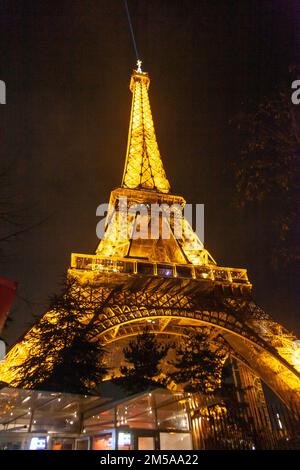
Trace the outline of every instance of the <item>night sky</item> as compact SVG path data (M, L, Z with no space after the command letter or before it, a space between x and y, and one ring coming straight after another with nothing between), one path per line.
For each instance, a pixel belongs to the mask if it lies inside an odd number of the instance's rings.
M1 261L1 275L18 280L19 289L13 312L14 320L3 333L11 343L24 332L33 315L43 313L50 295L58 291L70 260L71 252L92 253L97 245L95 212L98 204L108 201L111 189L120 185L124 165L131 99L129 80L135 61L123 0L62 0L58 1L2 0L0 6L0 78L7 84L7 104L0 107L1 131L1 164L11 166L11 191L14 202L24 213L24 219L29 226L45 218L44 222L9 244L9 258ZM150 97L159 145L173 193L183 195L189 203L205 203L205 245L221 266L247 267L257 302L277 319L299 334L300 330L298 318L299 290L295 266L275 272L268 261L268 234L259 230L260 220L268 217L267 209L255 215L239 211L233 206L235 191L231 164L239 159L235 131L229 123L248 99L258 103L263 97L274 94L280 85L291 86L289 66L298 63L300 10L298 1L280 0L236 1L188 0L128 0L144 70L151 76Z

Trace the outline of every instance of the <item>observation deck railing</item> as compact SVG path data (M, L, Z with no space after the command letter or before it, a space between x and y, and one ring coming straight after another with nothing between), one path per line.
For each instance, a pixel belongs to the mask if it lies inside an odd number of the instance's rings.
M220 282L225 283L246 284L250 285L246 269L221 267L214 265L185 265L173 263L168 263L152 262L142 259L125 258L119 259L94 255L81 254L73 253L71 260L71 268L79 270L85 270L103 273L120 273L136 275L140 274L144 275L171 278L182 278L203 280Z

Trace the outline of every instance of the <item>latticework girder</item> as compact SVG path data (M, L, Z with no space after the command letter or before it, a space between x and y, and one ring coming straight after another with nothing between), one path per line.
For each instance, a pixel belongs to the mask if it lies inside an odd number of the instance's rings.
M297 364L293 363L292 356L282 355L282 327L269 319L248 297L231 297L216 292L212 283L210 291L201 281L182 279L170 279L131 275L125 277L123 285L116 281L112 274L105 273L107 284L103 285L96 276L87 283L85 277L79 272L74 287L85 307L86 315L81 321L93 323L91 341L99 340L104 344L109 344L122 338L127 338L139 333L147 326L161 334L187 335L190 329L209 327L216 331L216 338L219 334L245 362L258 375L286 402L300 398L300 375L297 371ZM1 372L1 380L9 382L12 378L11 371L13 366L21 363L32 348L29 332L9 353ZM48 312L44 317L51 316L53 312ZM85 279L83 284L77 281ZM286 342L286 332L283 337ZM263 324L264 335L261 328ZM269 334L265 333L266 328Z
M238 360L243 362L263 380L288 404L293 400L300 402L300 349L295 337L276 322L251 300L251 288L246 269L224 267L218 266L181 212L185 205L183 197L170 194L170 186L165 173L157 144L148 96L149 76L139 70L133 73L130 86L133 96L127 153L122 187L112 191L103 235L95 254L72 254L71 265L68 272L68 279L72 281L72 296L76 300L72 308L79 321L92 326L90 340L109 345L142 332L147 325L154 334L186 336L191 330L209 328L214 342L227 347ZM39 345L39 335L43 334L43 322L55 323L61 314L59 310L50 310L42 318L9 352L4 363L0 365L0 380L13 384L18 378L15 366L21 366L28 357L35 354ZM119 223L122 219L120 211L121 202L125 198L130 209L143 205L148 208L154 204L165 205L165 212L174 207L174 217L165 220L160 213L159 235L155 239L132 236L134 228L142 222L146 222L147 231L153 219L148 211L143 215L130 211L125 214L125 225ZM179 238L175 232L175 219L185 230ZM170 238L163 238L162 233L164 228L169 230Z
M157 143L150 105L148 91L150 80L148 74L142 72L134 71L131 79L130 86L133 95L127 150L122 186L129 188L140 188L158 191L164 193L168 193L170 188L163 166Z

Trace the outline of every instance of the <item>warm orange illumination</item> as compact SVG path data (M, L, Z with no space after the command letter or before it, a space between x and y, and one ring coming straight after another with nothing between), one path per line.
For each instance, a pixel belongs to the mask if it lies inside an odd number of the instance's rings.
M133 189L140 189L153 190L164 193L168 193L170 189L170 185L166 177L157 143L149 100L148 91L150 80L148 74L144 72L134 71L130 84L130 89L132 92L132 105L125 168L123 177L122 186Z
M91 341L100 341L104 345L139 334L147 324L153 334L186 336L191 329L209 327L212 339L227 347L257 375L264 380L287 404L292 400L300 402L300 349L295 337L272 319L250 299L251 288L246 269L219 267L185 219L180 220L186 231L180 240L175 237L171 222L169 226L171 237L164 240L160 231L158 239L131 239L129 232L137 222L137 215L128 215L126 233L118 224L120 198L126 196L129 205L142 203L148 205L155 203L184 207L185 201L182 197L170 194L170 186L165 173L157 144L148 95L150 80L148 74L138 70L131 77L130 88L133 94L127 151L122 187L112 191L110 199L111 209L107 216L104 236L94 254L72 254L71 264L67 275L77 281L77 295L84 299L85 322L93 321L94 333ZM38 347L38 334L42 333L39 322L9 352L4 363L0 365L0 380L15 384L18 378L14 366L22 364L29 354L34 354ZM60 312L48 311L43 318L55 323ZM146 215L146 223L150 222L150 215ZM31 332L39 333L31 336Z

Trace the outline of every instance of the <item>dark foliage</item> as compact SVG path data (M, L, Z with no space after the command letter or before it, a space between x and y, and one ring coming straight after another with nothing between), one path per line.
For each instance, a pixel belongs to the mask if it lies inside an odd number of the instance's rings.
M99 343L90 341L92 327L89 322L83 290L77 284L75 280L68 279L62 294L51 299L49 310L30 331L26 337L32 348L29 357L16 369L17 375L13 385L26 388L51 390L78 393L88 393L99 383L107 371L103 364L104 351Z
M298 242L299 230L299 215L300 139L300 117L297 113L296 106L292 105L290 93L280 92L273 98L267 98L254 109L249 111L243 110L237 118L231 121L238 131L240 152L238 160L234 164L234 170L236 189L236 205L241 208L246 207L253 211L261 210L269 215L266 222L272 235L269 241L270 262L275 267L287 265L299 258L299 246Z
M182 384L185 392L198 392L207 395L215 392L221 387L221 382L222 372L225 356L221 351L212 351L209 342L209 336L202 331L197 333L192 333L190 337L179 343L175 350L176 354L176 359L170 363L176 370L170 374L171 380L178 384Z
M125 360L130 366L121 366L120 371L123 376L122 385L127 390L132 392L144 390L153 384L153 379L161 374L160 364L165 358L169 349L169 345L165 344L160 344L153 333L152 335L147 327L142 334L137 336L133 341L130 341L128 346L123 351Z

